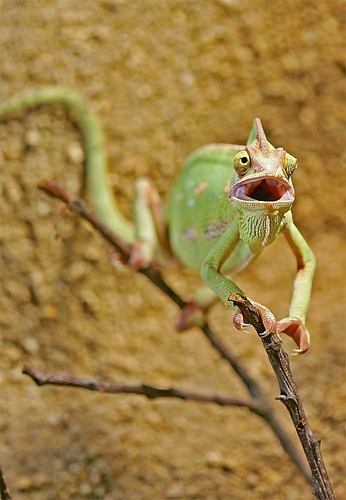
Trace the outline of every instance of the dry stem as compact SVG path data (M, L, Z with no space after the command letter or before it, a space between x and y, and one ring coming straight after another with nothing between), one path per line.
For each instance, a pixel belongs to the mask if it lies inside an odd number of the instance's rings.
M319 440L315 438L307 421L290 369L287 354L283 351L280 339L276 335L272 334L267 337L261 339L279 383L281 393L279 398L285 405L289 411L302 445L312 472L313 492L318 499L334 499L332 490L323 461L319 446ZM240 406L245 406L260 416L268 423L280 442L283 448L308 481L311 482L311 473L305 462L287 434L278 422L259 385L211 329L206 322L201 329L211 344L230 365L244 383L253 400L249 401L241 400ZM208 396L189 393L175 389L160 389L143 385L139 386L121 386L77 379L71 376L61 375L48 375L26 367L23 372L28 374L40 385L46 383L54 383L60 385L71 385L93 390L101 390L105 392L131 392L144 395L148 397L172 397L224 404L227 399L231 405L238 404L235 399L216 396ZM83 201L69 194L56 182L47 180L40 183L39 187L48 194L66 203L70 210L78 214L89 222L117 251L125 263L129 262L130 249L118 238L88 209ZM151 267L138 270L146 276L182 309L186 304L166 283L159 272ZM247 318L249 323L253 325L258 333L264 331L263 324L250 303L245 297L237 295L234 300Z
M257 414L261 412L261 405L255 401L226 397L213 394L212 395L196 393L173 388L159 388L143 384L139 385L122 385L113 383L101 382L89 379L84 379L68 374L49 374L42 371L25 366L21 372L30 376L38 386L45 385L55 385L81 388L93 391L116 394L121 393L143 395L149 399L166 398L175 398L206 403L213 403L222 406L230 406L245 407Z
M309 424L304 410L303 405L291 372L288 355L283 349L281 340L276 334L271 334L261 339L279 384L280 390L280 395L278 398L286 407L289 412L295 428L300 440L312 472L312 490L314 495L318 498L331 500L335 498L333 492L321 453L320 446L320 440L315 436ZM230 294L229 299L233 301L239 308L246 318L248 323L254 327L259 335L265 330L259 314L247 298L239 294Z
M0 470L0 494L1 500L11 500L11 497L10 492L6 484L3 473L1 467Z

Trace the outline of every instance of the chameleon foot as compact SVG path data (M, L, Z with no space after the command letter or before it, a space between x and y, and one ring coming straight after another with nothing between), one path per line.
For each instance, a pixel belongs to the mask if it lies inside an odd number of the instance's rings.
M242 314L240 310L238 309L237 309L234 315L233 320L233 324L237 330L241 331L242 332L251 334L249 333L252 333L244 328L251 326L249 323L244 323L244 319Z
M137 270L145 268L149 266L151 260L148 254L146 246L144 241L140 240L136 240L133 244L131 252L129 263L133 269Z
M111 250L109 254L109 258L112 265L114 267L119 270L121 270L125 268L126 266L124 259L121 254L114 250Z
M256 308L260 316L264 326L265 331L259 334L261 338L265 337L272 333L276 333L276 329L277 321L274 315L269 309L262 305L253 301L251 302ZM241 311L237 309L233 319L233 323L236 328L241 331L248 333L250 333L243 328L250 325L244 322L244 317Z
M199 306L194 301L190 301L181 311L180 316L175 326L175 327L178 332L182 332L196 326L202 326L205 321L205 314Z
M310 335L307 329L300 319L289 317L281 320L277 322L276 331L277 334L284 333L292 338L297 345L299 349L294 349L293 355L298 355L303 354L309 349L310 343Z
M305 353L309 349L310 343L310 336L308 330L300 319L290 317L277 321L276 319L269 309L255 302L251 302L256 308L260 315L265 328L265 332L258 334L261 338L265 337L272 333L279 335L280 333L284 333L293 339L299 348L294 350L292 355L300 355ZM243 327L248 326L244 322L243 316L240 310L237 310L233 319L233 323L236 328L241 331L246 331Z

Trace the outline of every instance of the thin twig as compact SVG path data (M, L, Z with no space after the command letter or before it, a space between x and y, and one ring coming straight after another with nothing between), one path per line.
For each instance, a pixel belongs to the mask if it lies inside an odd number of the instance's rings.
M279 440L283 448L297 466L308 482L311 482L311 473L305 461L292 442L291 438L282 427L266 399L258 383L252 378L244 367L223 343L219 337L213 332L206 322L201 328L202 331L211 344L230 365L244 383L251 396L258 402L261 409L257 412L269 425L276 436ZM130 253L130 249L105 226L87 207L84 202L78 198L67 193L57 182L46 180L39 184L40 189L44 191L49 195L66 203L69 209L89 222L117 251L121 256L125 263L129 261ZM139 272L147 277L178 305L181 309L187 304L166 284L161 275L155 268L149 267L144 269L140 269Z
M278 398L286 407L290 415L300 440L312 472L312 489L313 493L318 499L331 500L335 498L322 456L320 448L320 440L314 434L309 424L304 410L303 405L291 372L288 354L282 349L282 341L277 335L273 333L261 339L279 384L280 390L280 395ZM255 328L259 336L265 329L259 314L247 298L239 294L230 294L229 299L233 301L243 314L247 322Z
M89 379L84 379L68 374L49 374L26 365L21 372L31 377L38 386L47 385L52 385L73 387L105 393L119 394L121 393L142 395L149 399L164 398L175 398L206 403L213 403L222 406L230 406L245 407L256 414L260 413L262 409L259 402L215 395L201 394L173 388L159 388L143 384L137 385L124 385L97 381Z
M0 470L0 490L1 500L11 500L11 497L10 492L6 484L3 473L1 467Z
M284 429L277 418L274 411L268 403L266 397L258 384L251 376L235 355L226 347L222 341L212 330L208 324L204 324L201 329L211 344L229 364L245 385L250 395L263 405L263 410L260 415L267 423L280 443L282 447L304 476L308 483L311 483L311 472L303 455L298 451L289 434Z

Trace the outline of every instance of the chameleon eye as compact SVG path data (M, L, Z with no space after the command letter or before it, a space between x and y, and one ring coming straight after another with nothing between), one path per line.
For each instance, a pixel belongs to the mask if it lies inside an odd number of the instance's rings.
M251 162L249 154L245 151L241 151L235 155L233 162L234 169L239 176L243 176L247 171L250 166Z
M291 177L298 165L298 163L297 159L292 156L288 154L286 154L286 157L284 167L285 172L287 176L287 177Z

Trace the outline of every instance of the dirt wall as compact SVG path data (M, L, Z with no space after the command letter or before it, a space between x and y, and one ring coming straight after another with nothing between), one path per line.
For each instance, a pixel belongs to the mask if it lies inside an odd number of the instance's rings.
M24 363L49 372L68 372L79 376L123 383L141 383L242 397L247 396L244 387L196 329L179 336L174 329L178 309L144 278L127 269L117 270L111 264L109 247L84 223L68 215L57 216L58 205L37 191L37 182L44 177L55 178L76 194L82 184L83 158L80 133L73 115L57 106L16 114L1 125L2 161L2 249L1 462L14 499L164 499L309 499L309 489L266 425L247 410L173 400L147 400L138 396L111 396L68 389L38 388L20 372ZM50 84L64 85L80 91L100 117L107 137L110 179L122 211L131 218L132 184L139 175L152 178L164 199L185 157L197 147L211 142L245 142L254 117L261 117L269 140L298 157L294 219L316 254L318 267L308 320L313 345L307 356L291 358L292 368L314 431L321 437L325 461L338 498L344 497L344 420L345 291L344 200L345 178L345 1L189 0L3 0L1 10L1 100L23 90ZM286 316L295 269L294 258L281 237L237 281L250 297L270 307L278 317ZM211 325L263 387L291 436L297 441L285 409L273 400L279 389L258 338L237 333L231 325L231 314L220 305L211 313ZM185 297L189 298L200 281L192 273L167 268L164 276ZM284 342L289 352L293 346L288 340Z

